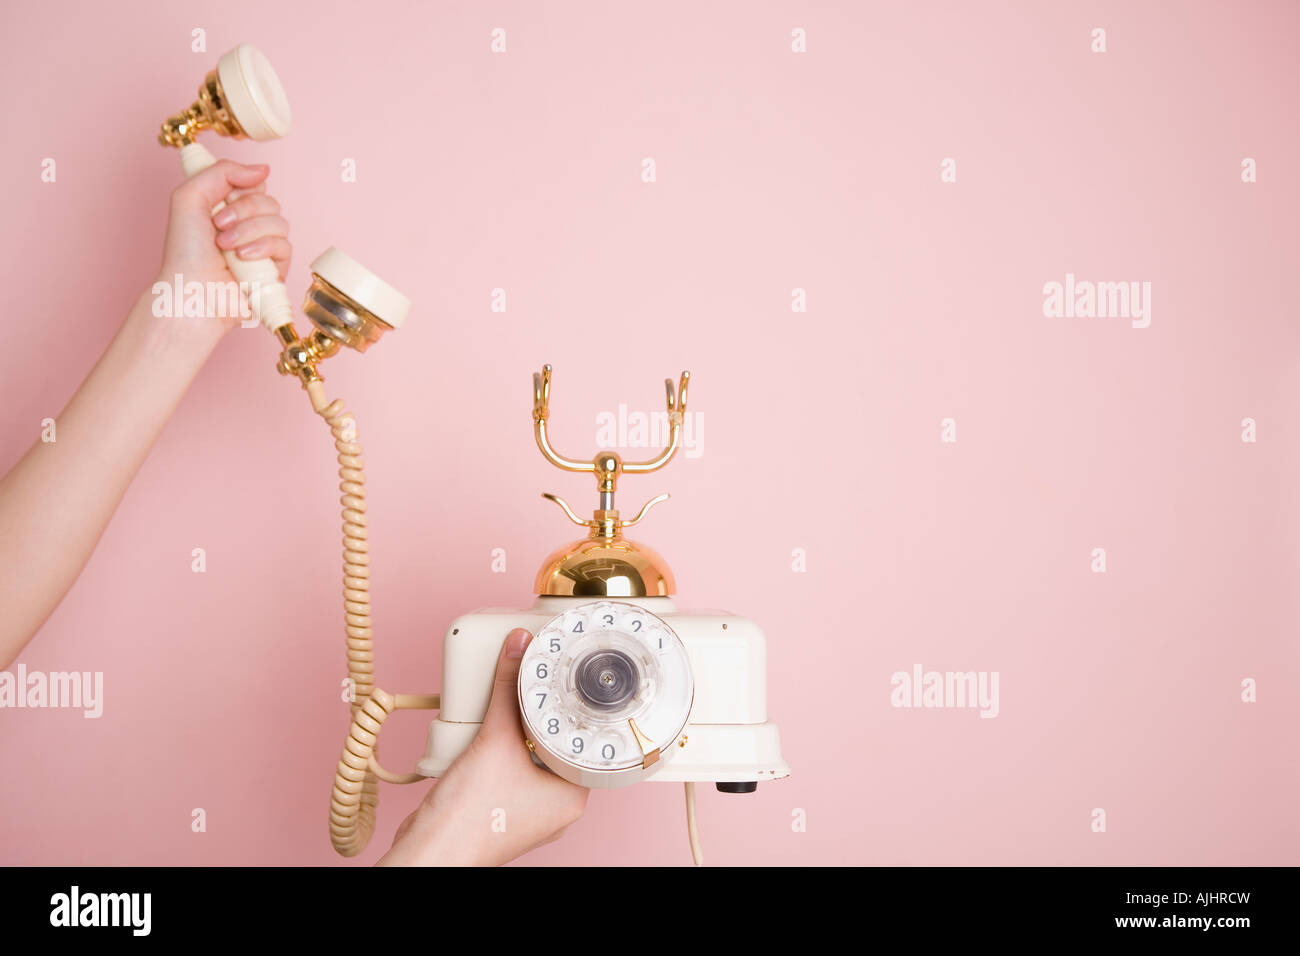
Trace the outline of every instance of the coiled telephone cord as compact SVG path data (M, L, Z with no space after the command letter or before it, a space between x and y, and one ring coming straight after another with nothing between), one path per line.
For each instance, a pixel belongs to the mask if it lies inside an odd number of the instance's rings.
M345 628L349 679L352 692L352 722L336 771L329 816L331 842L338 853L351 858L364 850L373 833L378 802L378 780L405 785L426 779L418 773L396 774L383 769L377 758L378 735L386 718L397 709L437 709L441 703L438 695L392 695L374 685L374 656L369 591L370 572L362 448L358 440L355 418L345 410L343 400L328 401L322 383L316 380L306 386L314 410L327 422L334 437L339 470L342 511Z

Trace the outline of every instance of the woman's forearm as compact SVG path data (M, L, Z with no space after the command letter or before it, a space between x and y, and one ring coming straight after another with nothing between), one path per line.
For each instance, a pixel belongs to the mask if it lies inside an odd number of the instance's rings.
M219 326L183 318L157 318L151 313L152 294L144 293L84 383L55 422L53 441L38 440L0 482L0 566L9 571L0 578L0 669L9 666L67 593L89 558L127 488L180 399L222 335Z

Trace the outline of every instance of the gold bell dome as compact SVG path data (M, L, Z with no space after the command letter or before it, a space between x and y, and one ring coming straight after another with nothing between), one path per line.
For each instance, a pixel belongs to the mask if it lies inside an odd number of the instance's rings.
M663 558L650 548L619 536L611 539L591 537L573 542L558 549L547 558L539 571L535 584L535 593L539 595L586 597L642 597L669 596L675 593L675 579Z

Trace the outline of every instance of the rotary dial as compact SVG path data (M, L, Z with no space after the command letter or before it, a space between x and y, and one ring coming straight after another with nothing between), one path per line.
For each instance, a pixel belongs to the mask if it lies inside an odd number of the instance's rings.
M666 622L643 608L627 603L601 601L576 606L556 616L539 630L522 660L519 678L519 699L527 735L540 761L559 775L587 786L616 786L645 778L670 756L687 722L693 698L693 684L687 649Z

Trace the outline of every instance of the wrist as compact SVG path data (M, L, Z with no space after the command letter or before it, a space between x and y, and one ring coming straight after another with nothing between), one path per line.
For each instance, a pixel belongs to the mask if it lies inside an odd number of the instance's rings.
M232 326L222 320L195 313L197 308L186 309L184 300L176 301L174 284L161 277L140 295L123 324L123 330L141 350L150 355L166 354L171 357L203 363Z
M415 812L412 824L378 863L383 866L481 866L486 864L481 849L470 837L469 829L462 825L451 825L463 816L448 808L436 809L428 803L422 803Z

